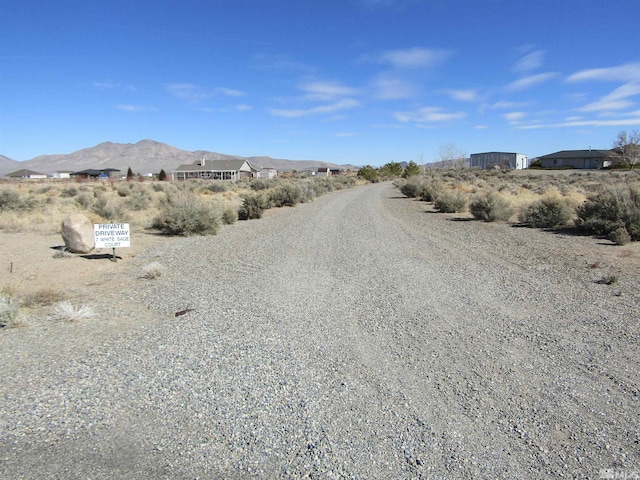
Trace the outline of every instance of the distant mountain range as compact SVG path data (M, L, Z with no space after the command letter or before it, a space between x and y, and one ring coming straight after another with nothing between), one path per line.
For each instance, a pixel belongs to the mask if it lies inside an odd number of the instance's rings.
M343 165L311 160L295 160L275 159L267 156L245 157L198 150L192 152L179 149L153 140L146 139L134 144L124 144L105 142L93 147L84 149L68 154L42 155L26 161L16 161L4 156L0 155L0 177L23 168L50 175L58 171L78 171L88 169L102 169L111 168L120 169L125 175L129 167L135 173L145 174L150 173L159 173L163 168L168 175L181 164L192 163L203 158L209 160L244 159L256 167L267 168L274 168L279 171L306 170L314 171L321 167L353 170L360 167L348 164Z

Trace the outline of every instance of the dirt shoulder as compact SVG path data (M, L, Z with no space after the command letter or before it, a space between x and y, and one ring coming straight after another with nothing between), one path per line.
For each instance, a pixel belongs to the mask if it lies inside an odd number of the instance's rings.
M73 300L77 298L101 294L113 274L117 274L127 268L132 259L149 248L172 241L171 238L152 233L133 233L130 248L116 249L116 262L112 261L112 249L97 249L89 254L72 254L64 251L64 242L60 234L45 235L34 233L0 233L0 290L23 301L36 297L58 292L61 299ZM127 291L127 279L133 282L136 278L123 276L119 278L117 288L122 291Z

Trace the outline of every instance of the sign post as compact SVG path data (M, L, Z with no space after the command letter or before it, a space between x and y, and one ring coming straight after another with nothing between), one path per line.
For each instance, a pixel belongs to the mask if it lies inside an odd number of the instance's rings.
M113 248L113 255L111 261L117 261L115 251L116 248L121 248L130 247L130 232L129 223L123 224L94 224L94 234L95 248Z

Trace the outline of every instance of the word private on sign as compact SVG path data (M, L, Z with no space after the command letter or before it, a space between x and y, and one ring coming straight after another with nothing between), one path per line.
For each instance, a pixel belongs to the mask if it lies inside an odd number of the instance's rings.
M130 229L128 223L116 223L112 224L94 224L94 232L95 248L119 248L130 247Z

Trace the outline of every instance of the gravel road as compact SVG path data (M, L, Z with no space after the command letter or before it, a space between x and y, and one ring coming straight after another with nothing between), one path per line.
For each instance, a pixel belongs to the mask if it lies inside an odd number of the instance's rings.
M111 319L0 332L0 358L3 364L0 412L0 473L9 478L319 478L396 479L415 478L633 478L640 473L640 418L638 328L640 302L636 244L627 258L609 255L603 263L599 255L613 248L596 239L472 221L457 216L432 213L425 203L404 198L389 184L377 184L329 194L312 203L273 212L261 220L237 223L217 236L178 239L135 258L110 280L120 286L93 300L103 315ZM138 280L136 270L152 261L160 261L168 270L157 280ZM613 271L619 280L611 286L596 280ZM175 312L194 309L176 318Z

